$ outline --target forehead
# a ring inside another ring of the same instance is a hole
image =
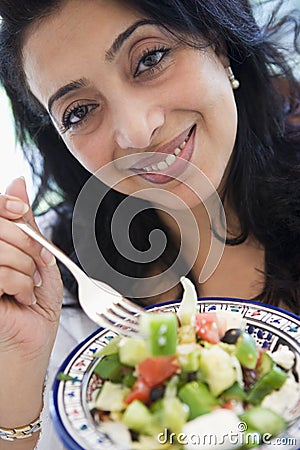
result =
[[[66,82],[70,82],[81,67],[88,67],[92,59],[105,60],[105,52],[109,49],[117,35],[127,28],[133,22],[141,18],[139,14],[121,2],[114,0],[66,0],[61,8],[32,26],[25,37],[23,47],[23,61],[25,74],[30,88],[41,101],[40,92],[43,91],[43,97],[47,97],[55,89]]]

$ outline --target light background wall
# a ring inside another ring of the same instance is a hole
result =
[[[16,143],[11,114],[8,101],[3,91],[0,88],[0,192],[4,192],[6,187],[12,179],[21,175],[25,177],[31,199],[33,198],[35,189],[32,183],[30,170],[28,165],[25,161],[21,152],[17,147]],[[274,4],[274,0],[269,0],[264,2],[264,6],[263,10],[259,9],[257,16],[263,21]],[[289,9],[291,7],[295,7],[300,9],[300,0],[284,0],[283,9],[282,11]],[[258,4],[260,0],[252,0],[254,4]],[[299,70],[298,71],[300,79],[300,64],[298,63]]]
[[[34,188],[33,186],[30,168],[25,160],[21,151],[16,144],[15,133],[13,125],[12,116],[10,109],[8,100],[3,91],[0,88],[0,192],[3,193],[13,178],[20,176],[24,176],[27,182],[29,194],[32,200],[34,193]]]

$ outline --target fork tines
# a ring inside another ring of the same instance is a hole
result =
[[[138,322],[130,322],[129,320],[125,319],[117,321],[117,316],[109,317],[108,318],[108,314],[99,314],[98,317],[98,323],[103,327],[113,331],[121,335],[128,336],[137,335],[139,331],[139,327],[137,323]]]
[[[122,297],[122,299],[114,303],[116,305],[118,305],[127,310],[137,314],[139,313],[143,313],[145,312],[143,308],[136,304],[132,301]]]
[[[139,331],[139,327],[138,316],[144,313],[144,310],[130,301],[126,299],[122,298],[122,300],[114,303],[104,312],[98,315],[99,319],[99,323],[106,328],[110,329],[120,334],[128,336],[136,335]]]

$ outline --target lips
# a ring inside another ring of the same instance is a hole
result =
[[[192,128],[182,133],[175,139],[165,146],[158,149],[148,157],[146,157],[133,165],[130,169],[146,180],[156,184],[163,184],[170,181],[184,171],[188,162],[192,155],[194,148],[194,141],[196,128],[195,124]]]

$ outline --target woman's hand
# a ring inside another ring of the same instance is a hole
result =
[[[53,256],[39,244],[14,225],[13,220],[20,219],[27,221],[37,229],[31,210],[24,214],[26,206],[29,210],[24,180],[21,178],[14,181],[8,189],[6,196],[0,195],[0,293],[1,297],[0,304],[0,352],[16,352],[24,357],[31,358],[41,352],[45,345],[49,345],[49,338],[54,336],[59,318],[62,298],[62,284],[59,271]],[[12,202],[20,208],[20,212],[13,213],[10,209]]]
[[[39,244],[28,236],[14,224],[13,220],[21,219],[28,222],[37,229],[32,212],[29,208],[24,179],[20,178],[13,182],[7,190],[6,195],[0,195],[0,368],[0,427],[12,427],[25,425],[37,417],[41,408],[41,395],[44,378],[56,334],[60,313],[63,291],[62,283],[59,271],[53,256]]]

